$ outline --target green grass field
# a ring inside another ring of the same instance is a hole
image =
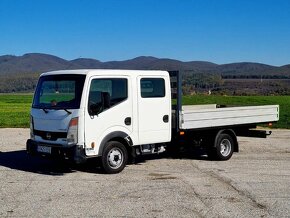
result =
[[[198,95],[196,96],[185,96],[183,99],[183,104],[210,104],[212,103],[222,105],[231,105],[236,106],[241,105],[263,105],[276,104],[280,105],[280,121],[272,126],[278,128],[286,128],[290,129],[290,96],[210,96]],[[32,99],[32,94],[0,94],[0,127],[29,127],[29,113],[31,105]]]
[[[29,127],[30,116],[29,114],[32,101],[32,94],[0,94],[0,127]]]

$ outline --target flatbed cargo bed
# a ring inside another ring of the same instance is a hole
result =
[[[253,106],[231,107],[218,108],[215,104],[208,105],[199,105],[183,106],[180,114],[179,127],[181,129],[195,129],[206,128],[219,127],[240,125],[253,124],[275,122],[279,120],[279,105]]]

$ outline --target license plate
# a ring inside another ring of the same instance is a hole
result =
[[[43,146],[37,146],[37,150],[38,152],[51,154],[51,147]]]

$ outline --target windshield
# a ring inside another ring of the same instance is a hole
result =
[[[40,77],[36,90],[32,107],[34,108],[47,109],[78,109],[80,106],[80,102],[84,83],[85,75],[51,75],[45,76]]]

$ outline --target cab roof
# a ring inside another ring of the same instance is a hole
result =
[[[110,69],[79,69],[77,70],[64,70],[52,71],[41,74],[41,76],[52,75],[68,74],[81,75],[90,75],[88,76],[100,75],[100,76],[104,75],[121,76],[119,75],[128,76],[148,75],[150,76],[151,74],[152,76],[157,75],[168,75],[168,72],[166,71],[154,70],[138,70]]]

